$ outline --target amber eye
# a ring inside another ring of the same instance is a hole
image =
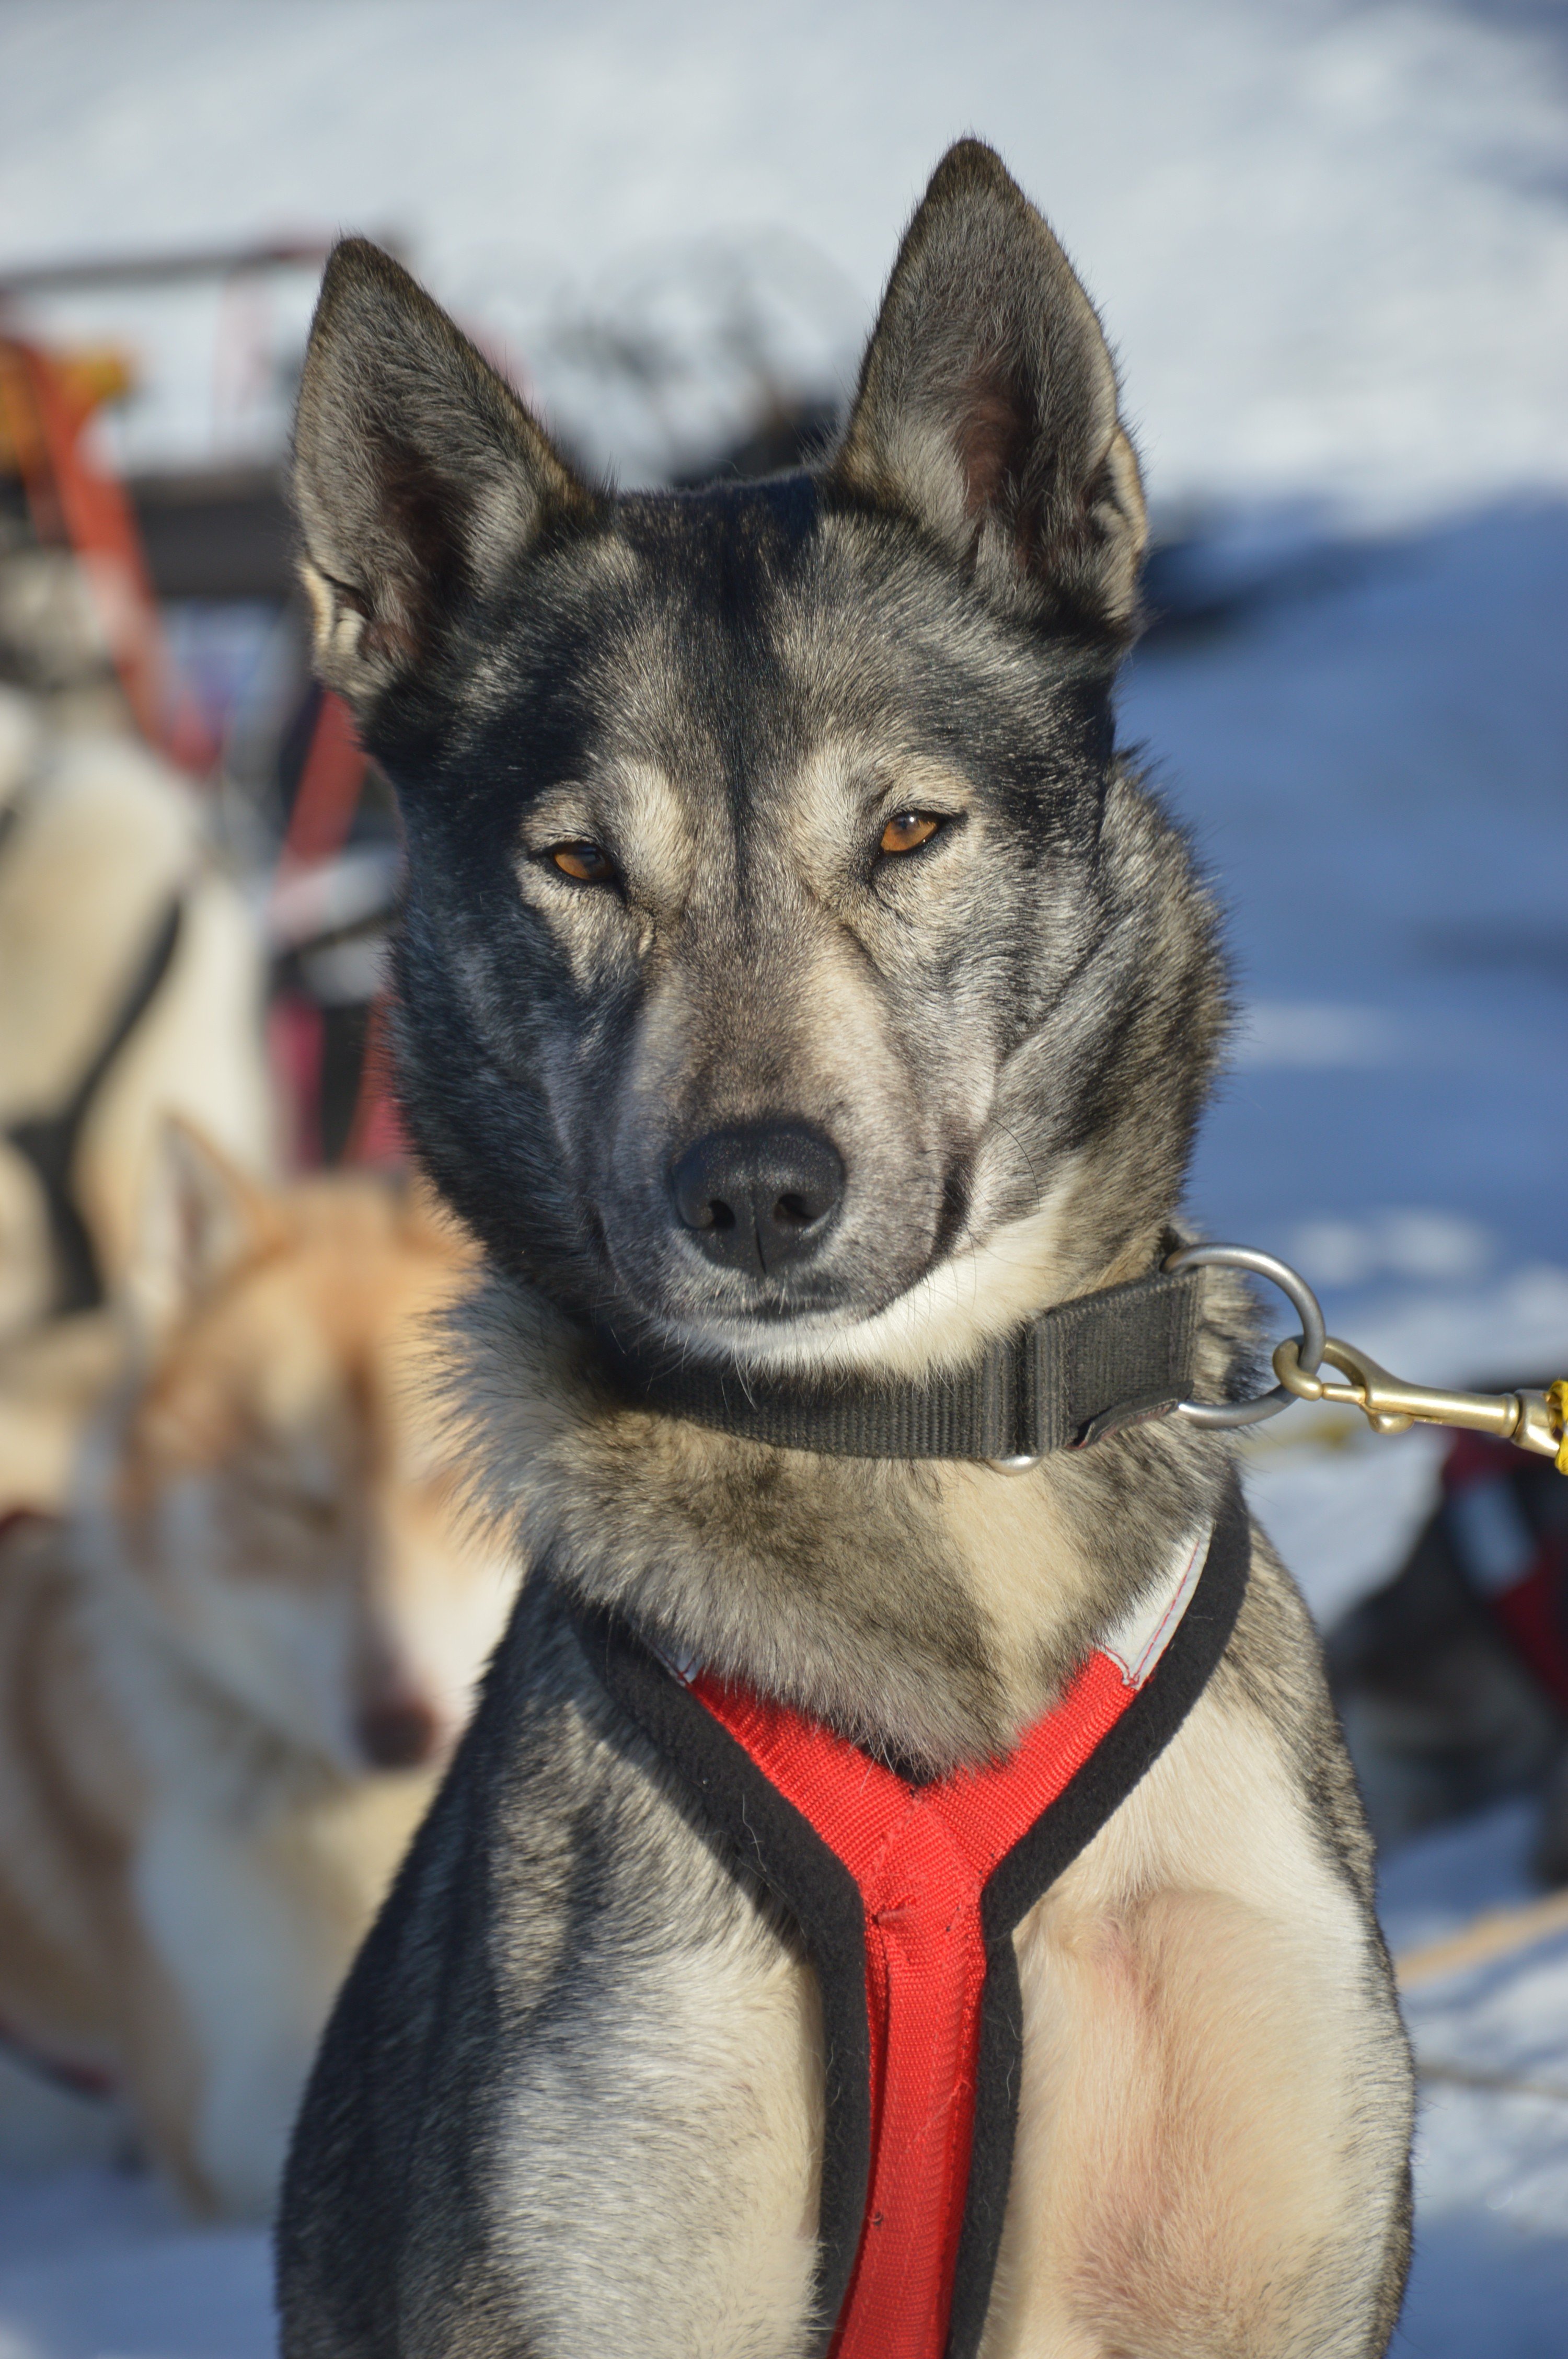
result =
[[[909,852],[925,842],[937,832],[940,821],[934,816],[911,810],[895,813],[885,825],[880,840],[880,851],[886,855]]]
[[[612,881],[615,875],[613,863],[600,846],[589,841],[576,841],[552,847],[548,856],[560,872],[577,881],[588,884],[601,884]]]

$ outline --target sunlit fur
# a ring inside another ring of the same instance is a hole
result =
[[[959,1362],[1047,1304],[1152,1270],[1170,1245],[1194,1127],[1222,1042],[1227,995],[1215,914],[1183,837],[1115,745],[1114,673],[1135,626],[1142,497],[1098,321],[1054,239],[989,150],[968,142],[941,164],[896,263],[841,444],[816,470],[761,484],[618,498],[574,481],[536,422],[395,265],[352,243],[329,266],[301,391],[295,485],[318,614],[318,659],[399,789],[410,854],[397,965],[401,1091],[421,1157],[486,1246],[490,1276],[464,1318],[455,1376],[476,1484],[557,1587],[529,1579],[460,1758],[343,1995],[300,2118],[281,2218],[280,2297],[288,2359],[637,2353],[645,2359],[806,2359],[826,2338],[808,2310],[824,2073],[814,1980],[794,1933],[611,1710],[561,1594],[612,1607],[650,1638],[803,1708],[873,1752],[936,1774],[1001,1753],[1217,1506],[1230,1472],[1225,1440],[1171,1419],[1051,1457],[1017,1480],[979,1465],[850,1461],[758,1446],[633,1407],[606,1374],[605,1337],[643,1357],[907,1374]],[[1410,2072],[1372,1908],[1368,1851],[1302,1603],[1262,1545],[1228,1656],[1179,1742],[1018,1935],[1025,2038],[1019,2145],[983,2359],[1363,2359],[1387,2344],[1407,2257]],[[826,1136],[845,1169],[844,1199],[814,1253],[774,1267],[720,1266],[676,1216],[675,1160],[708,1132],[765,1120]],[[1198,1385],[1213,1394],[1249,1383],[1249,1306],[1218,1277],[1206,1289]],[[914,808],[945,821],[925,845],[884,857],[889,820]],[[550,856],[567,840],[601,846],[613,875],[574,880]]]

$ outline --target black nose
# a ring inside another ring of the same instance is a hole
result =
[[[844,1167],[837,1151],[822,1135],[799,1125],[768,1124],[719,1131],[698,1140],[684,1152],[670,1169],[670,1186],[680,1222],[710,1259],[723,1266],[762,1275],[811,1256],[827,1234],[844,1195]]]
[[[431,1759],[438,1748],[439,1729],[436,1714],[427,1702],[413,1694],[395,1694],[367,1704],[359,1714],[357,1731],[362,1750],[370,1766],[389,1770],[416,1767]]]

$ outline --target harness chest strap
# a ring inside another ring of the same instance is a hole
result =
[[[1232,1495],[1213,1530],[1182,1550],[1166,1581],[1091,1657],[1063,1698],[996,1767],[917,1787],[795,1710],[699,1672],[683,1680],[607,1620],[583,1625],[608,1687],[697,1793],[705,1810],[800,1922],[822,1986],[828,2101],[819,2236],[818,2303],[831,2359],[970,2359],[983,2327],[1008,2190],[1022,2037],[1013,1928],[1118,1807],[1181,1723],[1224,1649],[1240,1604],[1249,1548],[1245,1513]]]

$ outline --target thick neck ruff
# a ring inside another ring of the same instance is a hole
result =
[[[1028,1910],[1099,1831],[1176,1732],[1221,1657],[1239,1611],[1250,1550],[1246,1513],[1233,1481],[1213,1528],[1186,1538],[1153,1591],[1097,1647],[1064,1693],[1001,1763],[918,1785],[795,1709],[654,1655],[614,1615],[572,1607],[589,1658],[612,1698],[659,1752],[730,1849],[736,1870],[755,1875],[796,1920],[820,1980],[827,2086],[816,2283],[817,2351],[836,2359],[972,2359],[984,2325],[1009,2188],[1022,2058],[1022,2000],[1011,1934]]]
[[[752,1376],[708,1363],[644,1360],[601,1338],[605,1357],[617,1382],[643,1407],[773,1446],[851,1457],[1007,1461],[1090,1443],[1121,1427],[1166,1414],[1193,1389],[1204,1270],[1194,1265],[1064,1301],[991,1345],[969,1366],[908,1380],[837,1372],[817,1378],[794,1373]]]

